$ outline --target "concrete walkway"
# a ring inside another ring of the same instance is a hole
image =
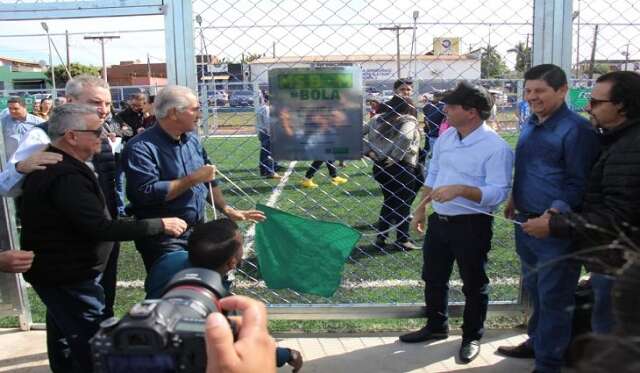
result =
[[[396,333],[354,335],[287,335],[283,338],[276,337],[278,345],[302,350],[305,362],[301,373],[332,373],[348,372],[352,373],[393,372],[451,372],[494,373],[529,372],[533,370],[533,360],[507,359],[494,353],[497,346],[505,344],[515,345],[523,341],[525,337],[520,331],[504,330],[489,330],[483,340],[481,355],[469,365],[458,364],[455,359],[460,343],[460,335],[454,335],[448,339],[432,343],[412,344],[403,344],[398,342]],[[45,332],[41,331],[24,332],[6,329],[0,331],[0,372],[29,373],[49,373],[46,351]],[[279,369],[278,373],[291,372],[286,366]]]

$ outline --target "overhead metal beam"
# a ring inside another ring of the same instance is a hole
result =
[[[165,27],[165,36],[167,71],[167,75],[168,81],[172,84],[187,86],[197,92],[197,84],[194,43],[192,2],[180,0],[166,0]]]
[[[67,19],[76,18],[111,17],[139,16],[150,15],[160,15],[164,14],[165,0],[101,0],[99,1],[84,1],[33,3],[0,4],[0,21],[39,20]]]
[[[533,57],[532,61],[534,66],[545,63],[551,63],[560,66],[566,73],[569,78],[571,75],[572,15],[572,0],[534,0],[534,9]]]

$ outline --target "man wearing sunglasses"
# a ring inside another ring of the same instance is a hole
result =
[[[533,113],[523,127],[516,147],[515,170],[512,195],[505,209],[505,216],[522,222],[542,215],[549,209],[561,212],[576,211],[580,208],[589,172],[598,154],[599,148],[595,132],[587,120],[568,108],[564,100],[568,89],[566,74],[560,67],[550,64],[544,64],[533,67],[525,73],[525,97]],[[575,290],[578,282],[580,267],[576,261],[566,258],[573,250],[572,241],[568,239],[548,238],[541,239],[527,233],[519,225],[515,225],[516,250],[521,260],[523,284],[533,303],[533,311],[528,324],[528,340],[515,347],[501,347],[497,350],[505,356],[535,358],[537,372],[559,372],[562,366],[564,354],[570,340]]]
[[[621,241],[622,245],[609,245],[624,234],[639,244],[637,229],[640,225],[640,135],[640,74],[628,71],[616,71],[600,76],[593,89],[590,102],[586,109],[593,125],[598,128],[603,151],[591,171],[583,204],[582,211],[560,214],[546,213],[538,218],[528,220],[523,226],[524,231],[533,236],[542,239],[549,236],[562,238],[569,237],[578,240],[578,254],[591,274],[591,282],[594,293],[594,303],[592,311],[592,330],[598,334],[607,334],[613,331],[615,324],[612,309],[612,292],[615,276],[626,262],[624,258],[625,240]],[[605,249],[593,251],[597,246]]]
[[[21,188],[26,175],[61,161],[62,155],[44,150],[50,142],[50,138],[47,132],[48,123],[43,123],[30,130],[23,138],[15,152],[0,175],[0,195],[11,197],[18,197],[22,192]],[[104,80],[98,77],[87,75],[78,75],[66,83],[65,90],[66,99],[68,103],[91,105],[101,122],[101,127],[95,129],[96,133],[102,130],[103,125],[110,112],[111,100],[110,87]],[[89,161],[98,175],[98,179],[110,214],[113,219],[117,219],[116,185],[115,181],[116,171],[115,157],[106,138],[100,138],[100,152],[92,156]],[[114,242],[109,261],[102,278],[106,301],[105,315],[113,317],[113,306],[115,298],[117,263],[119,252],[119,242]]]
[[[95,333],[104,317],[105,293],[100,281],[109,260],[114,241],[131,240],[151,235],[166,234],[178,237],[186,228],[186,223],[178,218],[163,218],[140,220],[113,220],[108,212],[106,200],[94,171],[87,162],[97,153],[101,151],[102,129],[102,119],[97,114],[94,106],[71,103],[55,108],[49,122],[48,132],[52,143],[45,150],[61,155],[61,161],[42,170],[33,172],[26,178],[20,207],[22,220],[21,247],[31,250],[35,253],[32,266],[24,275],[47,308],[47,336],[48,354],[52,372],[92,372],[91,354],[88,341]]]

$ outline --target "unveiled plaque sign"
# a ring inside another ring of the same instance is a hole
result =
[[[273,158],[277,160],[333,160],[360,159],[362,151],[362,125],[363,121],[362,94],[362,74],[359,67],[347,67],[274,69],[269,71],[269,82],[271,97],[270,123],[272,151]]]

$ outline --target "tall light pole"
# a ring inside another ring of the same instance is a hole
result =
[[[399,40],[400,30],[410,30],[414,28],[412,27],[404,27],[397,25],[392,26],[394,27],[381,27],[377,29],[383,31],[392,30],[396,32],[396,43],[397,49],[396,53],[397,71],[397,78],[400,79],[401,77],[400,54],[400,44]]]
[[[54,102],[57,97],[57,92],[56,87],[55,76],[51,46],[51,40],[48,26],[46,22],[41,22],[41,26],[46,33],[47,35],[48,40],[49,58],[49,62],[51,74],[52,82],[52,95]]]
[[[109,40],[114,39],[118,39],[121,37],[119,36],[85,36],[84,39],[87,40],[97,40],[99,41],[101,45],[102,67],[102,79],[106,82],[108,82],[107,77],[107,69],[105,59],[105,49],[104,45],[105,43],[105,39]]]

